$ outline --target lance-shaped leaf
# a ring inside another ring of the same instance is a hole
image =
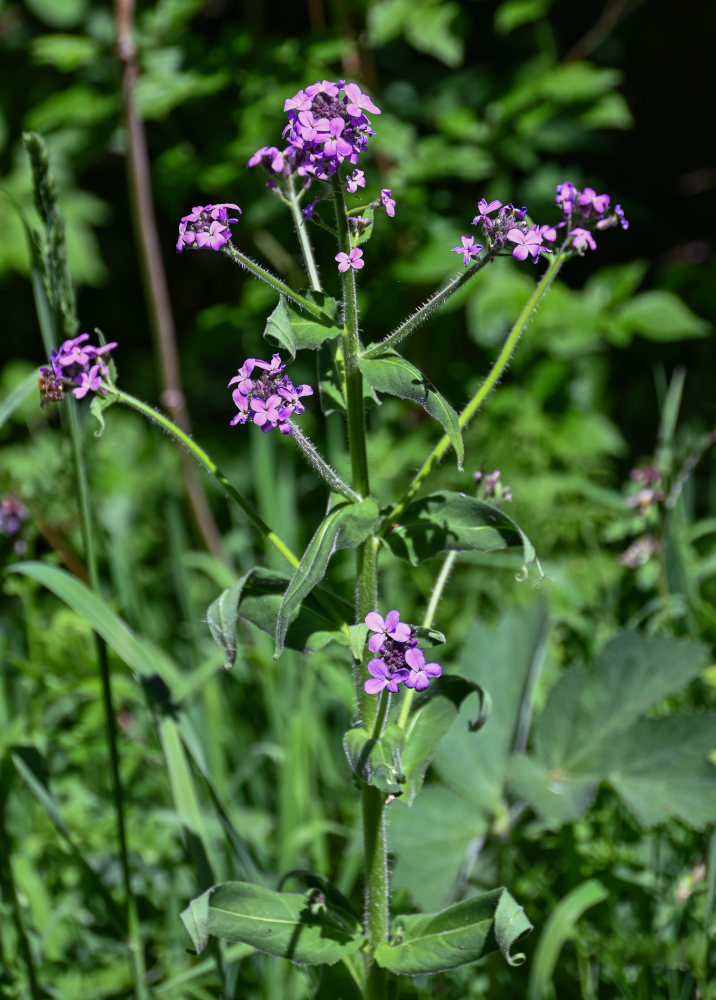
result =
[[[287,576],[258,566],[251,570],[228,588],[207,609],[207,621],[212,636],[224,652],[227,670],[234,666],[238,649],[237,618],[242,617],[273,637],[275,636],[279,611],[290,581]],[[302,604],[285,637],[285,646],[304,652],[315,652],[332,640],[345,645],[347,641],[315,597],[308,597]],[[353,614],[352,605],[332,594],[330,599],[339,615],[350,618]]]
[[[574,666],[564,673],[551,691],[534,731],[533,754],[515,756],[510,765],[511,783],[517,793],[527,799],[552,828],[574,820],[587,810],[603,780],[609,783],[640,822],[648,826],[675,817],[695,829],[716,821],[716,769],[705,759],[714,742],[715,717],[707,715],[674,715],[661,718],[638,719],[646,710],[696,677],[707,660],[706,647],[694,642],[631,632],[622,634],[609,643],[591,667]]]
[[[278,304],[268,318],[263,336],[271,343],[289,352],[293,359],[298,350],[305,349],[317,350],[326,341],[338,337],[341,333],[341,327],[337,322],[337,305],[334,299],[324,293],[312,292],[302,292],[304,296],[315,304],[321,311],[322,315],[320,319],[299,309],[280,297]]]
[[[475,962],[486,954],[499,949],[510,965],[520,965],[524,960],[524,954],[511,955],[511,948],[517,940],[533,928],[523,909],[503,887],[475,897],[465,900],[436,913],[407,915],[396,918],[389,942],[380,944],[376,949],[375,958],[378,964],[396,974],[415,975],[439,972]]]
[[[300,604],[324,577],[329,561],[336,550],[356,547],[373,533],[377,525],[379,513],[376,501],[371,497],[356,503],[342,502],[333,507],[318,527],[289,583],[279,610],[276,626],[276,657],[282,651],[290,623]]]
[[[319,396],[322,413],[327,416],[336,411],[342,413],[346,413],[345,389],[343,375],[342,359],[329,342],[319,350],[317,360]],[[373,389],[364,379],[362,388],[364,406],[380,405],[380,401]]]
[[[281,893],[248,883],[228,882],[214,887],[192,901],[180,916],[199,954],[206,945],[210,936],[245,943],[259,951],[300,964],[333,964],[355,953],[364,943],[362,928],[353,914],[339,907],[335,901],[313,891],[306,894]]]
[[[395,555],[416,565],[429,558],[447,550],[484,552],[521,546],[523,558],[522,576],[526,575],[527,565],[535,559],[535,551],[529,539],[516,523],[500,509],[463,493],[441,491],[424,496],[411,502],[401,516],[399,526],[391,530],[385,540]]]
[[[357,727],[350,730],[344,735],[343,744],[351,768],[356,775],[367,784],[372,785],[389,795],[399,796],[404,792],[405,776],[402,771],[400,755],[404,740],[404,731],[394,725],[386,728],[380,738],[372,738],[364,728]]]
[[[409,399],[421,405],[433,418],[439,422],[449,437],[457,456],[458,468],[462,468],[464,453],[464,447],[457,413],[432,384],[418,369],[395,351],[390,350],[371,359],[358,357],[359,365],[365,379],[375,390],[405,399]]]

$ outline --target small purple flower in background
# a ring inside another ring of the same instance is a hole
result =
[[[395,216],[395,200],[391,196],[391,189],[382,189],[380,197],[382,203],[385,208],[387,215],[392,218]]]
[[[23,523],[28,517],[28,512],[26,507],[20,499],[12,494],[8,494],[0,499],[0,533],[10,537],[19,533]]]
[[[488,500],[493,500],[497,506],[503,502],[509,502],[512,498],[512,494],[509,486],[505,485],[500,482],[500,470],[495,470],[491,473],[485,474],[481,471],[477,471],[474,475],[477,491],[477,495],[479,499]]]
[[[647,534],[639,538],[634,542],[623,552],[619,555],[619,562],[628,568],[635,569],[649,561],[649,559],[660,551],[660,545],[651,535]]]
[[[190,213],[181,219],[176,249],[179,254],[187,247],[219,250],[230,241],[232,235],[228,225],[238,222],[238,217],[229,217],[229,210],[242,214],[239,206],[233,203],[222,203],[215,205],[195,206]]]
[[[481,245],[475,243],[474,236],[461,236],[462,246],[452,248],[451,252],[463,254],[464,265],[466,268],[472,258],[477,258],[482,249]]]
[[[572,237],[572,244],[575,249],[579,251],[583,251],[587,249],[595,250],[597,246],[596,242],[590,232],[583,228],[577,227],[569,232],[568,236]]]
[[[344,272],[351,268],[358,270],[364,267],[363,254],[362,250],[358,248],[353,248],[348,255],[342,252],[337,254],[334,259],[338,262],[338,271]]]
[[[346,188],[349,193],[355,193],[359,187],[364,188],[366,184],[364,173],[361,169],[356,169],[346,177]]]
[[[367,666],[368,672],[373,676],[364,683],[364,690],[370,694],[376,694],[386,688],[393,693],[398,692],[398,685],[409,677],[409,670],[403,669],[392,671],[384,661],[379,659],[372,659]]]
[[[405,682],[405,686],[420,691],[424,690],[429,686],[431,678],[439,677],[443,671],[438,663],[426,663],[423,652],[415,646],[407,650],[405,654],[405,661],[410,671],[409,675]]]
[[[625,217],[624,211],[621,205],[616,205],[614,210],[616,215],[623,230],[627,230],[629,227],[629,221]]]
[[[535,261],[541,252],[551,252],[542,245],[542,236],[536,226],[525,231],[514,228],[505,234],[507,239],[516,245],[511,254],[516,259],[524,261],[530,254]]]
[[[248,358],[229,382],[228,387],[235,386],[231,395],[238,411],[231,420],[229,425],[245,424],[250,421],[266,432],[276,427],[283,434],[291,434],[290,416],[295,413],[300,414],[306,409],[299,399],[313,394],[313,389],[306,385],[295,386],[284,372],[285,367],[278,354],[274,354],[270,362],[255,358]]]
[[[374,634],[368,641],[368,646],[371,652],[376,652],[381,649],[387,637],[404,644],[411,638],[411,630],[409,625],[400,622],[399,611],[391,610],[384,619],[378,612],[370,612],[365,618],[365,622]]]
[[[81,399],[90,391],[97,391],[102,386],[102,377],[109,374],[108,368],[101,359],[102,355],[118,346],[116,341],[97,347],[87,343],[90,335],[85,333],[64,341],[51,355],[50,367],[42,367],[40,371],[39,386],[43,404],[48,401],[60,401],[71,388],[76,398]]]

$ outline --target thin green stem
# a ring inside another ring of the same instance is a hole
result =
[[[300,294],[296,292],[283,282],[245,255],[232,244],[228,243],[224,245],[221,252],[234,262],[239,264],[259,279],[263,281],[275,290],[278,294],[283,296],[305,311],[311,314],[318,319],[326,319],[319,307]]]
[[[295,182],[293,176],[289,176],[287,184],[289,195],[288,202],[292,215],[306,270],[312,289],[319,292],[323,290],[308,233],[307,221],[303,216],[300,206],[300,198],[295,189]]]
[[[381,341],[371,345],[362,353],[362,357],[368,359],[373,358],[394,347],[407,336],[428,319],[432,312],[438,309],[441,305],[479,272],[485,265],[493,260],[495,256],[487,255],[452,279],[434,294],[407,319]]]
[[[107,387],[116,400],[134,409],[157,424],[191,453],[198,462],[214,477],[224,490],[239,507],[251,523],[284,558],[295,569],[299,564],[299,559],[244,498],[201,447],[166,416],[147,404],[112,385]]]
[[[500,352],[490,371],[478,390],[459,416],[460,428],[464,430],[501,377],[509,362],[519,340],[535,310],[555,279],[562,265],[571,254],[563,247],[555,255],[542,278],[525,304],[506,339]],[[444,434],[413,479],[405,494],[385,518],[379,532],[379,536],[384,536],[391,529],[391,525],[398,522],[405,509],[429,475],[440,461],[451,445],[450,438]]]
[[[426,610],[423,622],[423,626],[427,628],[432,627],[437,607],[441,598],[454,565],[458,557],[458,552],[452,550],[445,557],[431,594]],[[415,688],[407,689],[403,699],[397,725],[402,729],[405,729],[415,695]]]
[[[310,463],[327,484],[332,491],[337,492],[352,502],[359,502],[361,498],[338,474],[322,456],[314,444],[295,424],[291,423],[292,432],[291,436]]]
[[[105,726],[110,758],[110,770],[126,906],[128,942],[136,1000],[146,1000],[148,995],[145,982],[146,971],[136,901],[131,885],[131,874],[128,852],[124,805],[124,793],[120,775],[119,754],[117,741],[116,716],[114,711],[110,669],[106,644],[100,636],[95,635],[95,642],[100,670]],[[69,432],[78,497],[81,530],[90,586],[96,593],[100,594],[100,582],[96,551],[94,545],[89,491],[85,464],[83,459],[81,433],[77,412],[73,398],[67,408]]]
[[[390,703],[390,693],[386,687],[382,691],[375,720],[373,726],[373,730],[371,735],[372,739],[380,739]]]

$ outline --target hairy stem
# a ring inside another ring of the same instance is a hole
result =
[[[481,386],[460,414],[458,421],[462,430],[466,427],[490,393],[497,384],[508,364],[519,340],[535,310],[555,279],[562,265],[569,255],[564,245],[551,261],[549,266],[520,313],[504,343],[499,355]],[[444,434],[413,479],[405,494],[384,519],[379,534],[383,537],[401,517],[406,507],[417,493],[429,475],[438,464],[451,445],[449,436]]]
[[[327,484],[331,490],[340,494],[352,502],[359,502],[361,498],[338,474],[322,456],[314,444],[295,424],[291,423],[292,432],[291,436],[310,463]]]
[[[260,280],[269,285],[277,294],[282,295],[297,306],[320,320],[326,318],[321,310],[314,304],[273,275],[239,250],[231,243],[227,243],[222,247],[221,252],[234,262],[243,267]]]
[[[289,203],[306,270],[312,290],[320,292],[322,288],[318,271],[308,233],[307,220],[303,217],[298,196],[295,189],[295,182],[293,176],[288,177]]]

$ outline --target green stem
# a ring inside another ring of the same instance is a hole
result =
[[[338,474],[322,456],[314,444],[295,424],[291,423],[292,432],[291,436],[310,463],[327,484],[332,491],[337,492],[352,502],[359,502],[361,498]]]
[[[365,958],[366,970],[365,1000],[385,1000],[387,979],[385,971],[373,959],[374,950],[387,940],[389,925],[388,898],[389,892],[387,857],[387,847],[384,812],[385,804],[385,794],[373,786],[367,785],[362,789],[362,804],[364,851],[365,891],[365,920],[368,945]]]
[[[570,255],[563,246],[555,255],[545,273],[522,309],[490,371],[478,390],[459,416],[460,429],[464,429],[469,423],[489,394],[498,382],[507,366],[519,340],[535,310],[555,279],[562,265]],[[379,532],[379,536],[384,536],[399,519],[428,476],[440,461],[451,445],[450,438],[444,434],[412,481],[405,494],[385,518]]]
[[[235,262],[239,264],[259,279],[263,281],[275,290],[278,294],[283,296],[316,318],[326,320],[320,308],[299,293],[296,292],[283,282],[245,255],[232,244],[228,243],[224,245],[221,252]]]
[[[113,702],[110,670],[106,644],[100,636],[95,635],[95,643],[99,662],[106,734],[109,749],[111,778],[126,906],[128,942],[136,1000],[146,1000],[148,995],[145,983],[146,974],[136,901],[131,885],[131,874],[129,862],[124,809],[124,793],[120,775],[115,712]],[[81,530],[90,586],[95,593],[100,594],[100,582],[96,551],[94,546],[89,491],[85,464],[83,460],[81,436],[77,410],[72,399],[66,410],[68,417],[69,435],[71,443],[75,476],[77,487]]]
[[[295,182],[293,176],[289,176],[287,184],[289,193],[288,200],[308,277],[313,291],[322,291],[322,287],[308,233],[307,221],[303,216],[300,206],[300,198],[295,189]]]
[[[295,569],[299,564],[299,559],[244,498],[201,447],[166,416],[147,404],[112,385],[108,387],[110,393],[120,402],[134,409],[162,427],[166,432],[187,449],[208,472],[214,477],[224,490],[239,507],[251,523],[286,560]]]
[[[363,358],[373,358],[394,347],[421,324],[426,321],[428,317],[483,268],[486,264],[491,262],[495,257],[486,256],[452,279],[432,296],[399,326],[381,341],[368,347],[362,354]]]
[[[432,626],[438,604],[441,598],[453,567],[458,557],[458,551],[451,551],[445,557],[429,600],[422,626],[428,628]],[[405,728],[415,695],[415,688],[407,690],[401,705],[401,709],[397,724],[401,730]]]

